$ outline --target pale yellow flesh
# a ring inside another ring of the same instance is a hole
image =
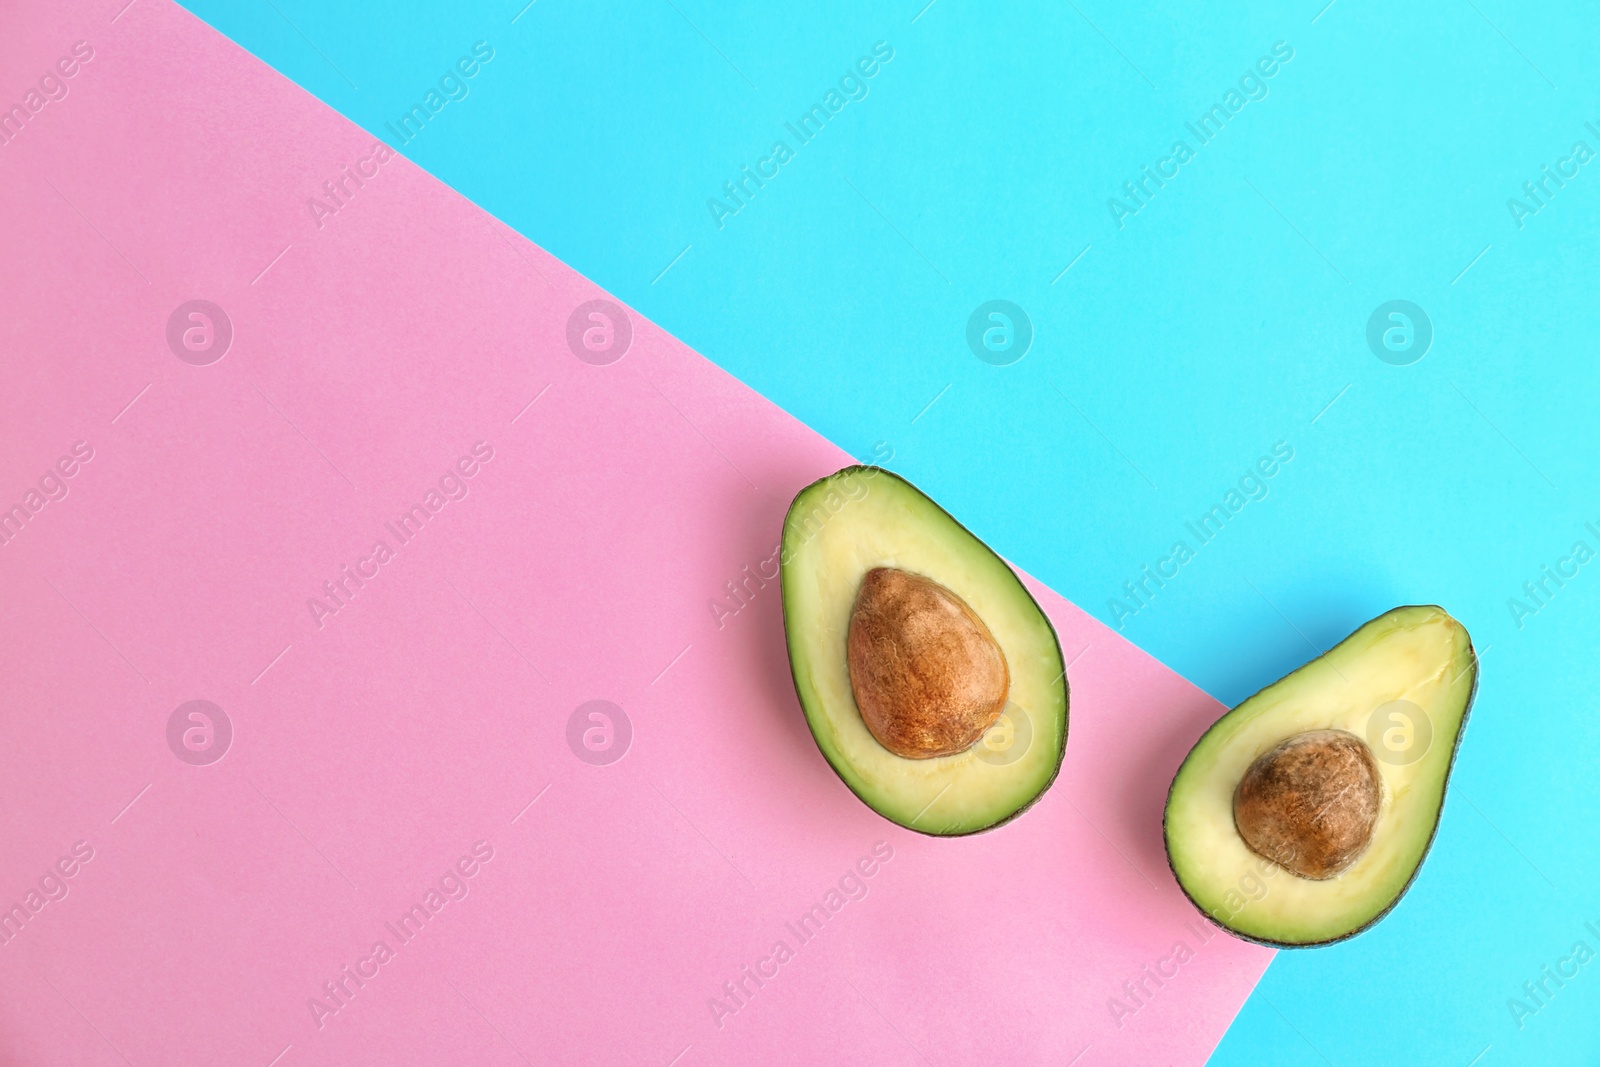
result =
[[[797,689],[817,743],[837,772],[870,806],[895,822],[929,833],[954,835],[993,825],[1029,803],[1051,780],[1059,764],[1064,735],[1066,699],[1060,648],[1047,620],[1004,562],[917,490],[891,475],[871,468],[851,468],[806,491],[791,512],[785,531],[783,569],[784,610]],[[1000,766],[978,758],[976,747],[955,755],[925,760],[906,759],[888,751],[869,733],[853,699],[847,664],[846,637],[856,594],[866,572],[880,566],[896,567],[937,581],[961,597],[985,623],[1005,654],[1011,677],[1010,702],[1026,711],[1034,734],[1025,755]]]
[[[1231,710],[1195,747],[1173,783],[1166,814],[1166,839],[1174,871],[1193,900],[1221,924],[1253,938],[1291,944],[1322,942],[1356,931],[1383,912],[1405,888],[1424,855],[1434,831],[1457,738],[1475,682],[1476,664],[1465,629],[1445,612],[1435,607],[1406,607],[1376,618],[1330,652]],[[1240,778],[1256,758],[1292,734],[1334,728],[1367,739],[1372,712],[1397,699],[1420,706],[1431,724],[1432,740],[1423,758],[1404,766],[1378,759],[1384,797],[1370,846],[1353,865],[1337,877],[1322,882],[1301,878],[1249,851],[1234,826],[1233,797]]]

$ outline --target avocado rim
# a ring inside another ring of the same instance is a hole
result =
[[[910,826],[881,812],[853,786],[817,738],[801,696],[794,658],[794,643],[790,638],[789,591],[789,562],[780,542],[780,593],[785,635],[785,650],[793,686],[811,738],[831,770],[868,810],[897,826],[933,838],[957,838],[989,832],[1007,824],[1028,811],[1051,789],[1059,775],[1067,746],[1070,717],[1070,684],[1064,669],[1060,679],[1063,700],[1061,736],[1056,759],[1048,777],[1033,796],[1010,814],[988,825],[957,832],[943,832]],[[812,490],[842,475],[864,472],[870,477],[887,476],[921,496],[978,544],[1000,560],[1018,591],[1031,603],[1048,630],[1059,661],[1066,667],[1058,635],[1051,620],[1018,576],[1013,566],[939,504],[907,479],[884,468],[866,464],[851,464],[806,485],[798,491],[786,512],[782,529],[786,533],[790,519],[801,500]]]
[[[1449,794],[1449,783],[1477,694],[1480,679],[1479,662],[1470,631],[1443,607],[1436,604],[1411,604],[1393,607],[1361,624],[1319,659],[1337,649],[1367,626],[1393,613],[1414,608],[1437,610],[1456,622],[1466,635],[1472,672],[1472,686],[1467,696],[1441,784],[1440,806],[1422,850],[1407,880],[1383,909],[1361,925],[1341,935],[1320,940],[1299,942],[1275,940],[1245,933],[1230,927],[1207,912],[1189,892],[1173,864],[1168,831],[1168,817],[1171,810],[1172,792],[1194,752],[1205,738],[1236,709],[1310,663],[1305,663],[1258,690],[1223,713],[1193,744],[1173,776],[1163,808],[1162,823],[1163,844],[1169,870],[1184,896],[1205,919],[1237,939],[1275,949],[1306,949],[1324,947],[1348,940],[1365,932],[1386,917],[1404,898],[1420,874],[1437,836]]]

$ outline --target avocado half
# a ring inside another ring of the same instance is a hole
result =
[[[1012,569],[986,545],[909,482],[879,467],[851,466],[809,485],[797,495],[786,517],[782,536],[781,585],[789,660],[799,702],[820,752],[847,786],[873,810],[901,826],[933,836],[957,836],[988,830],[1020,814],[1050,786],[1059,771],[1067,737],[1068,691],[1061,649],[1052,625]],[[881,745],[866,725],[854,699],[847,657],[847,636],[856,596],[869,570],[888,566],[933,580],[960,597],[983,622],[1003,652],[1010,671],[1009,701],[999,720],[972,747],[952,755],[923,759],[904,758]]]
[[[1479,665],[1467,630],[1444,610],[1432,605],[1398,607],[1367,623],[1327,653],[1252,696],[1219,719],[1194,746],[1174,777],[1165,810],[1164,833],[1170,868],[1189,899],[1215,923],[1241,938],[1274,947],[1309,947],[1344,940],[1372,926],[1396,905],[1418,873],[1435,835],[1453,762],[1476,690]],[[1287,739],[1313,731],[1342,731],[1365,741],[1375,759],[1381,800],[1366,849],[1342,873],[1320,880],[1302,877],[1247,846],[1235,821],[1235,793],[1247,770]]]

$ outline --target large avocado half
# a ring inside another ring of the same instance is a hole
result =
[[[1067,735],[1068,693],[1061,650],[1052,625],[1010,567],[976,537],[906,480],[880,468],[854,465],[810,485],[797,495],[786,517],[782,538],[781,582],[788,651],[796,691],[811,732],[824,757],[847,786],[874,811],[907,828],[932,835],[955,836],[987,830],[1019,814],[1045,791],[1059,772]],[[1010,676],[1003,711],[969,748],[929,758],[907,758],[885,747],[865,722],[852,686],[853,634],[858,599],[884,569],[933,583],[958,598],[998,645]]]
[[[1371,620],[1326,654],[1257,693],[1219,719],[1195,745],[1176,774],[1167,801],[1163,828],[1170,865],[1184,892],[1212,921],[1244,939],[1279,947],[1305,947],[1343,940],[1368,928],[1392,909],[1413,881],[1434,838],[1454,757],[1476,691],[1478,666],[1470,637],[1462,625],[1437,606],[1405,606]]]

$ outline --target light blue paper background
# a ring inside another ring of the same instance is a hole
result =
[[[1483,681],[1432,857],[1405,902],[1377,929],[1336,948],[1280,954],[1215,1054],[1216,1064],[1588,1063],[1600,1048],[1600,962],[1589,963],[1519,1028],[1507,1003],[1600,923],[1596,634],[1600,634],[1600,561],[1590,562],[1519,626],[1507,602],[1600,524],[1596,267],[1600,160],[1589,163],[1519,228],[1506,202],[1581,139],[1600,152],[1599,13],[1592,4],[1467,0],[1119,5],[1100,0],[712,5],[704,1],[382,4],[296,0],[187,0],[191,10],[378,136],[479,39],[497,54],[403,151],[414,160],[854,454],[890,460],[1006,556],[1110,623],[1108,601],[1183,538],[1198,552],[1121,632],[1225,702],[1235,703],[1394,604],[1438,601],[1468,624],[1483,658]],[[1031,351],[1010,367],[980,362],[964,341],[969,313],[996,297],[1024,307],[1035,331]],[[1432,349],[1409,367],[1381,362],[1365,343],[1368,315],[1391,298],[1416,302],[1434,325]],[[1185,129],[1280,40],[1295,53],[1209,145]],[[1295,457],[1204,547],[1185,530],[1281,440]],[[785,130],[881,40],[895,55],[808,145]],[[719,230],[705,202],[782,138],[795,156]],[[1106,202],[1182,138],[1196,157],[1119,229]]]

